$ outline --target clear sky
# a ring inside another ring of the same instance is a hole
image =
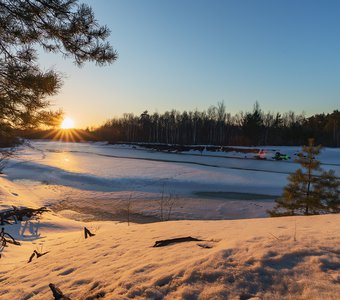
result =
[[[53,98],[54,108],[63,108],[67,115],[74,118],[77,126],[82,127],[100,124],[111,117],[120,116],[125,112],[140,114],[145,110],[163,112],[171,109],[184,110],[205,109],[223,100],[229,112],[250,111],[257,100],[264,111],[284,112],[291,110],[308,115],[340,109],[340,1],[252,0],[245,1],[211,0],[82,0],[93,8],[99,24],[106,24],[111,30],[110,42],[119,54],[119,59],[110,66],[98,67],[90,63],[79,69],[69,59],[65,60],[59,55],[42,54],[41,63],[45,68],[54,67],[65,76],[64,85],[60,94]]]

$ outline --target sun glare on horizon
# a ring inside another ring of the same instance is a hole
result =
[[[65,117],[60,126],[61,129],[70,129],[74,128],[74,124],[75,126],[73,119],[69,118],[70,117]]]
[[[53,141],[61,140],[59,141],[72,142],[83,141],[87,139],[90,139],[90,134],[84,130],[79,129],[75,130],[75,123],[73,119],[69,117],[65,116],[65,117],[57,128],[47,131],[46,135],[43,136],[43,138],[55,140]]]

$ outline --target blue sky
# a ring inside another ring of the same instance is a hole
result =
[[[45,68],[54,67],[66,75],[61,93],[53,99],[54,108],[62,107],[68,115],[74,118],[78,126],[97,125],[114,116],[120,116],[125,112],[141,113],[145,110],[163,112],[171,109],[184,110],[205,109],[223,100],[231,113],[251,110],[255,101],[259,102],[264,111],[284,112],[291,110],[308,115],[340,109],[340,1],[270,1],[164,0],[87,0],[100,24],[106,24],[111,30],[110,42],[119,54],[119,59],[108,67],[99,67],[89,63],[80,69],[74,66],[71,60],[63,60],[60,55],[42,55],[41,62]]]

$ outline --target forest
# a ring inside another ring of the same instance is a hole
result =
[[[157,112],[150,113],[146,110],[139,115],[131,113],[126,113],[122,116],[109,119],[102,125],[96,128],[88,128],[84,130],[74,130],[71,140],[78,141],[107,141],[111,143],[153,143],[187,145],[219,145],[228,146],[232,145],[247,146],[272,145],[304,145],[309,138],[313,138],[317,144],[329,147],[340,147],[340,110],[335,110],[331,113],[320,113],[307,117],[303,114],[297,114],[292,111],[281,113],[263,112],[259,105],[256,101],[251,112],[240,112],[233,115],[227,111],[224,102],[220,102],[216,105],[210,106],[207,110],[181,111],[175,110],[167,111],[161,114]],[[70,139],[70,135],[56,134],[57,128],[41,130],[34,129],[16,132],[18,136],[31,139],[50,138],[65,140]]]
[[[111,142],[129,142],[158,143],[188,145],[238,145],[247,146],[270,145],[303,145],[310,138],[314,138],[316,143],[331,147],[340,147],[340,110],[335,110],[329,114],[322,113],[307,117],[302,114],[297,114],[292,111],[284,113],[264,113],[256,101],[251,112],[240,112],[234,115],[227,112],[224,102],[220,102],[216,105],[212,106],[203,111],[186,111],[180,112],[176,110],[167,111],[162,114],[155,112],[151,114],[146,110],[139,115],[128,113],[118,118],[112,118],[100,127],[87,131],[95,140],[105,140]]]

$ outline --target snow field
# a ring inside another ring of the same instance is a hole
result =
[[[51,299],[51,293],[48,287],[48,283],[54,283],[71,299],[162,299],[243,299],[253,297],[260,299],[336,299],[340,292],[339,257],[340,240],[338,235],[340,224],[339,216],[333,215],[263,219],[219,221],[177,221],[146,224],[133,224],[129,226],[125,223],[98,222],[85,225],[97,235],[84,240],[81,226],[67,229],[56,226],[60,221],[47,213],[40,222],[41,238],[35,240],[36,245],[50,252],[29,264],[26,262],[34,246],[31,242],[24,242],[20,249],[22,256],[18,256],[13,246],[5,252],[2,262],[12,263],[0,272],[0,297],[4,299]],[[155,241],[180,236],[191,236],[206,240],[202,242],[188,242],[160,248],[152,248]],[[202,249],[198,244],[211,247]],[[54,219],[52,223],[48,223],[48,219]]]

